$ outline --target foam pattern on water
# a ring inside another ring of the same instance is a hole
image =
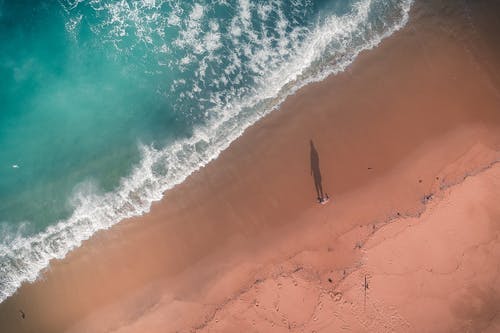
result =
[[[181,182],[189,175],[214,159],[251,125],[278,106],[288,96],[304,85],[344,70],[361,51],[371,49],[406,23],[412,0],[355,0],[343,14],[329,13],[317,16],[314,21],[297,24],[311,9],[313,4],[307,1],[293,1],[285,3],[291,10],[283,11],[284,1],[255,2],[244,0],[231,4],[225,1],[190,3],[176,1],[144,0],[140,1],[70,0],[59,0],[67,16],[66,31],[73,38],[77,39],[84,24],[96,35],[96,44],[110,44],[123,55],[153,59],[156,66],[146,69],[154,76],[176,76],[167,86],[158,85],[157,93],[171,102],[176,112],[189,115],[193,125],[192,136],[162,146],[140,145],[142,160],[128,176],[123,178],[115,191],[104,193],[90,183],[80,184],[71,200],[74,210],[70,218],[55,223],[41,233],[28,237],[21,232],[1,231],[4,235],[0,248],[0,302],[12,295],[23,282],[33,282],[52,259],[60,259],[98,231],[109,228],[121,220],[148,212],[152,202],[160,200],[165,192]]]

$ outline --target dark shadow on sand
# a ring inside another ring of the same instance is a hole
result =
[[[310,155],[311,175],[313,176],[314,182],[315,187],[317,195],[317,200],[320,201],[325,197],[324,194],[322,186],[322,178],[320,168],[319,155],[316,149],[312,140],[310,140]]]

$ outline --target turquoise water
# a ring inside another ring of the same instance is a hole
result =
[[[152,201],[159,200],[164,192],[184,180],[186,176],[213,159],[250,125],[277,106],[288,95],[305,84],[344,70],[361,51],[372,47],[405,24],[411,0],[250,1],[86,0],[0,0],[0,301],[12,294],[23,281],[33,281],[52,258],[60,258],[98,230],[107,228],[124,218],[147,213]]]

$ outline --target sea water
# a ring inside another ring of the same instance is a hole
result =
[[[278,106],[285,97],[304,85],[344,70],[361,51],[373,48],[383,39],[402,27],[407,21],[412,0],[269,0],[265,1],[235,0],[204,1],[180,0],[0,0],[0,302],[9,297],[24,281],[34,281],[51,259],[61,258],[98,230],[105,229],[125,218],[146,213],[152,203],[194,171],[211,161],[250,125]]]

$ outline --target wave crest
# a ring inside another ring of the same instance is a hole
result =
[[[98,13],[106,12],[107,20],[93,27],[119,49],[121,40],[132,25],[140,43],[152,44],[152,50],[161,54],[176,52],[181,55],[173,61],[158,61],[159,68],[171,66],[181,71],[188,66],[194,66],[195,77],[181,76],[169,87],[163,87],[161,92],[175,98],[176,104],[182,105],[185,100],[198,100],[197,108],[201,109],[204,121],[194,127],[193,136],[174,142],[160,149],[141,144],[141,161],[128,177],[123,178],[115,192],[101,193],[91,185],[80,188],[72,199],[75,209],[70,218],[54,224],[41,233],[30,237],[17,235],[4,238],[0,246],[0,302],[11,296],[24,281],[33,282],[52,259],[60,259],[98,231],[109,228],[123,219],[147,213],[153,202],[161,199],[164,192],[179,184],[189,175],[213,160],[251,125],[281,104],[286,97],[305,85],[344,70],[361,51],[371,49],[406,23],[412,0],[361,0],[356,2],[348,13],[338,16],[332,13],[309,26],[291,27],[290,19],[281,9],[281,2],[276,0],[263,4],[252,4],[247,0],[241,0],[233,8],[237,14],[226,24],[208,18],[206,5],[196,4],[186,9],[175,1],[169,1],[170,9],[168,17],[159,14],[166,2],[151,0],[130,3],[125,1],[109,2],[98,0],[68,0],[62,4],[69,15],[75,11],[67,27],[74,34],[85,12],[77,9],[85,3]],[[169,46],[164,43],[165,31],[172,27],[177,28],[179,38]],[[213,74],[219,51],[222,47],[227,52],[220,70]],[[298,14],[307,9],[303,3],[294,8]],[[276,18],[275,27],[267,27],[270,16]],[[188,15],[182,15],[188,9]]]

